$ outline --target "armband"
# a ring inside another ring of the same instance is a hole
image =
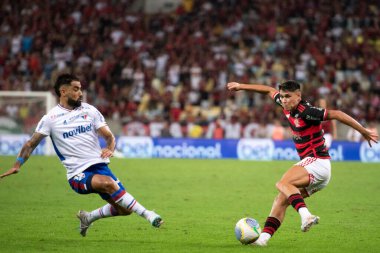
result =
[[[22,157],[17,157],[16,160],[17,161],[22,165],[25,161]]]

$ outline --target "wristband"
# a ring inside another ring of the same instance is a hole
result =
[[[16,160],[17,161],[22,165],[25,161],[22,157],[17,157]]]

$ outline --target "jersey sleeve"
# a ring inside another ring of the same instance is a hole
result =
[[[318,122],[325,121],[327,116],[327,111],[326,109],[312,106],[307,106],[302,114],[304,119],[313,122]]]
[[[91,106],[92,111],[94,115],[93,114],[95,129],[98,129],[104,126],[107,126],[107,124],[103,115],[93,106]]]
[[[282,104],[280,98],[280,93],[277,91],[272,97],[272,98],[276,104],[282,107]]]
[[[51,134],[51,123],[48,116],[46,115],[44,115],[39,122],[36,128],[35,132],[48,136]]]

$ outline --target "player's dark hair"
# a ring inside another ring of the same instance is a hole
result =
[[[60,91],[60,87],[64,85],[70,85],[72,81],[79,81],[79,78],[74,75],[70,74],[63,74],[59,75],[55,83],[54,88],[57,95],[59,97],[61,96]]]
[[[279,85],[279,90],[288,91],[293,92],[297,90],[300,90],[300,86],[301,87],[299,82],[293,80],[289,80],[284,82]]]

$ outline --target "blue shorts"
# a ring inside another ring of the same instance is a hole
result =
[[[68,181],[70,185],[73,190],[80,194],[84,194],[97,193],[101,196],[102,199],[107,200],[111,198],[111,195],[110,195],[106,193],[101,193],[92,189],[91,185],[92,177],[95,175],[105,175],[110,177],[114,179],[118,184],[120,188],[119,192],[121,189],[124,193],[125,189],[121,182],[116,178],[108,167],[108,165],[104,163],[100,163],[90,166],[89,168],[73,177],[68,180]]]

